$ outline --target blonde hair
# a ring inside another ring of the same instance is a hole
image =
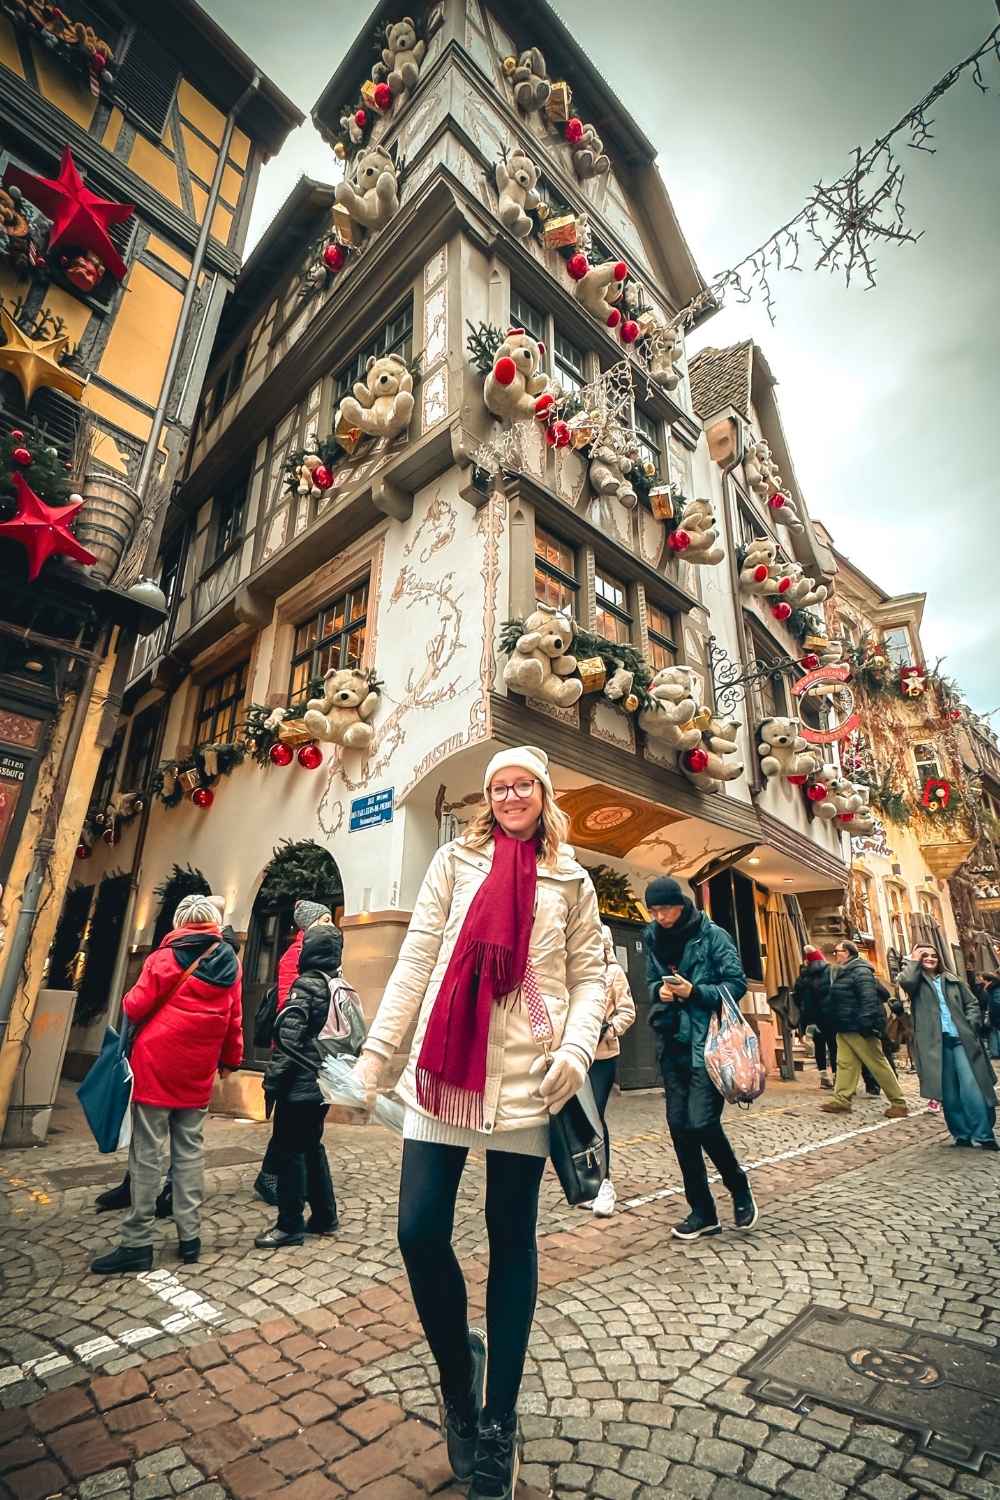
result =
[[[543,782],[538,784],[542,787],[542,811],[540,820],[542,835],[539,863],[552,866],[557,862],[560,845],[568,841],[569,821]],[[487,806],[470,823],[461,837],[462,843],[473,849],[481,849],[493,839],[497,823],[491,804],[487,800]]]

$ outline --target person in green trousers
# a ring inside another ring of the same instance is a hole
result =
[[[830,1010],[837,1034],[837,1069],[834,1091],[829,1102],[819,1107],[826,1113],[848,1113],[864,1066],[884,1091],[889,1104],[884,1117],[891,1119],[907,1117],[908,1110],[897,1079],[884,1054],[881,1039],[885,1025],[885,1012],[879,983],[870,964],[860,958],[857,946],[849,940],[842,940],[834,950],[835,967],[830,992]]]

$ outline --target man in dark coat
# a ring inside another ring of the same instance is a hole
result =
[[[911,1001],[914,1033],[912,1048],[922,1097],[940,1099],[946,1123],[957,1147],[973,1146],[992,1151],[999,1150],[995,1137],[996,1104],[994,1071],[980,1037],[982,1026],[979,1000],[962,980],[944,967],[936,950],[927,944],[916,947],[901,971],[899,982]]]
[[[337,1205],[322,1133],[328,1108],[317,1082],[323,1055],[317,1040],[327,1020],[331,1001],[331,982],[340,972],[343,942],[340,931],[330,924],[309,929],[302,945],[299,974],[275,1023],[274,1051],[263,1075],[265,1098],[276,1110],[272,1146],[277,1185],[278,1217],[274,1228],[256,1237],[255,1246],[266,1250],[303,1244],[306,1235],[330,1235],[338,1228]],[[308,1200],[312,1215],[306,1223],[302,1212]]]
[[[660,876],[646,887],[645,903],[653,919],[644,932],[650,1005],[649,1020],[656,1033],[658,1054],[666,1093],[667,1121],[691,1211],[686,1220],[672,1228],[673,1236],[686,1241],[722,1232],[708,1179],[704,1156],[708,1154],[733,1198],[735,1227],[749,1230],[758,1220],[758,1210],[748,1180],[720,1123],[724,1101],[705,1068],[704,1051],[712,1016],[721,1012],[723,988],[737,1003],[748,988],[737,949],[728,934],[696,909],[676,880]]]
[[[904,1118],[908,1112],[898,1081],[883,1052],[881,1039],[885,1026],[885,1013],[879,983],[870,964],[860,958],[857,945],[844,939],[834,950],[835,969],[832,976],[830,1005],[837,1036],[837,1071],[833,1097],[820,1108],[829,1113],[849,1113],[864,1065],[884,1091],[889,1103],[885,1118]]]

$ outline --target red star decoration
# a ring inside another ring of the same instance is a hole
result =
[[[20,473],[12,475],[18,502],[18,513],[13,519],[0,523],[0,537],[15,540],[24,547],[28,558],[28,581],[35,581],[48,558],[56,555],[65,555],[82,564],[93,564],[97,559],[80,544],[67,528],[82,506],[82,500],[60,507],[49,506],[36,495]]]
[[[124,222],[133,215],[133,205],[119,204],[100,198],[86,188],[75,165],[70,148],[65,147],[58,178],[54,180],[44,178],[15,167],[9,167],[4,177],[5,184],[15,186],[53,222],[48,249],[53,251],[60,247],[93,251],[120,282],[128,270],[107,232],[110,226]]]

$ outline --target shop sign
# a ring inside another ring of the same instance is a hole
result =
[[[351,800],[350,812],[350,832],[360,831],[393,822],[395,789],[391,788]]]
[[[854,706],[853,694],[845,686],[851,674],[851,667],[845,663],[817,667],[796,680],[792,686],[793,695],[799,698],[807,694],[811,697],[827,696],[823,688],[829,689],[829,703],[832,710],[834,704],[833,691],[838,690],[843,704],[844,716],[832,727],[822,730],[814,729],[803,723],[798,731],[808,743],[818,745],[832,744],[841,741],[860,726],[860,717]]]

